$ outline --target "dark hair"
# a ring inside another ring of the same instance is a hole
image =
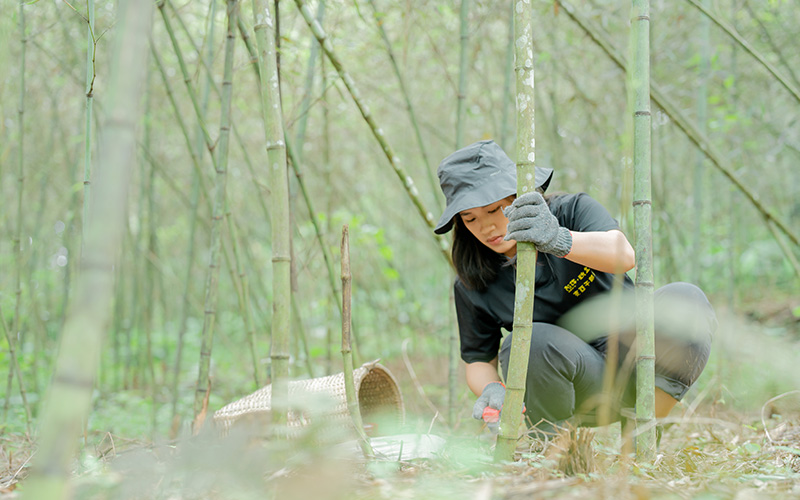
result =
[[[454,218],[453,232],[452,257],[458,277],[468,288],[480,291],[485,290],[492,281],[497,277],[497,273],[500,267],[510,262],[505,256],[495,252],[481,242],[467,229],[462,220],[460,214],[456,214]],[[566,193],[562,192],[543,195],[548,205],[555,199]]]
[[[496,278],[498,269],[506,259],[503,255],[495,252],[479,241],[465,226],[460,215],[454,216],[452,255],[453,261],[459,278],[468,288],[480,291],[485,290],[489,284]]]

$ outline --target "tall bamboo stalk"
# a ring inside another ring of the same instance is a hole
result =
[[[633,58],[633,78],[632,83],[635,103],[634,120],[634,219],[636,230],[636,258],[637,262],[636,283],[636,345],[637,349],[636,372],[637,387],[636,394],[636,456],[638,461],[651,462],[655,454],[656,439],[654,421],[655,416],[654,379],[655,356],[654,351],[653,272],[651,202],[651,124],[650,101],[650,46],[649,42],[650,12],[649,0],[633,0],[631,20],[635,38]]]
[[[194,431],[198,431],[205,413],[204,403],[207,399],[210,388],[210,380],[209,373],[216,316],[219,272],[219,256],[222,244],[222,229],[226,198],[228,151],[230,134],[233,68],[235,41],[236,18],[238,14],[238,5],[236,0],[227,0],[227,29],[226,33],[220,128],[219,136],[216,148],[216,170],[214,204],[212,217],[209,267],[206,279],[206,288],[204,312],[204,320],[198,377],[194,405],[195,426]]]
[[[377,125],[369,109],[363,101],[353,79],[345,70],[341,62],[334,52],[331,43],[323,29],[314,19],[304,0],[294,0],[305,21],[321,45],[326,56],[336,70],[365,121],[368,125],[398,177],[405,187],[406,191],[419,214],[432,230],[435,226],[433,215],[424,207],[412,177],[401,167],[399,157],[397,157],[385,138],[383,130]],[[452,265],[452,261],[446,240],[440,236],[431,232],[437,241],[440,250],[444,258]]]
[[[513,461],[521,421],[532,333],[537,252],[533,243],[517,242],[517,265],[512,344],[506,386],[506,393],[494,457],[496,461]],[[515,57],[517,122],[517,192],[518,196],[535,190],[535,143],[533,21],[533,8],[520,8],[515,11]]]
[[[255,387],[260,389],[261,383],[258,371],[259,367],[259,358],[256,351],[255,330],[251,310],[249,286],[249,281],[239,249],[237,233],[237,225],[231,214],[230,209],[226,209],[226,215],[229,237],[232,243],[235,262],[237,272],[241,286],[241,293],[237,293],[240,311],[245,327],[245,335],[251,357]]]
[[[693,258],[689,259],[690,263],[690,276],[692,282],[698,284],[702,282],[701,277],[700,255],[703,251],[702,235],[703,213],[703,201],[705,170],[704,165],[705,155],[697,149],[693,173],[692,226],[692,253]],[[697,109],[697,123],[700,133],[707,134],[708,109],[708,82],[710,78],[710,20],[704,16],[700,22],[700,57],[699,80],[696,103]],[[702,0],[707,8],[710,0]]]
[[[511,84],[513,72],[514,48],[514,20],[515,2],[509,2],[508,38],[507,42],[504,80],[502,97],[501,114],[500,145],[504,150],[508,150],[509,134],[509,110],[514,99],[514,95],[511,91]]]
[[[265,130],[265,143],[269,164],[272,198],[273,306],[271,359],[273,392],[272,397],[273,416],[275,423],[286,421],[286,413],[279,408],[288,403],[289,335],[291,324],[291,268],[288,178],[286,166],[286,154],[281,107],[278,72],[274,42],[274,27],[270,12],[264,0],[253,0],[254,29],[259,53],[259,64],[261,79],[260,89]]]
[[[764,205],[758,197],[723,159],[723,155],[710,142],[673,102],[667,98],[660,86],[651,80],[650,89],[652,99],[671,119],[684,133],[706,156],[719,171],[728,178],[747,199],[753,207],[776,225],[791,241],[796,246],[800,246],[800,237],[772,210]],[[585,32],[622,70],[626,71],[627,65],[626,61],[613,46],[608,37],[597,25],[580,15],[572,5],[565,0],[557,0],[567,13]]]
[[[460,9],[460,44],[459,67],[459,78],[457,100],[456,135],[456,149],[460,149],[463,144],[466,100],[467,76],[467,58],[469,35],[468,26],[469,0],[461,0]]]
[[[295,140],[299,147],[298,159],[302,160],[303,157],[306,129],[310,107],[311,98],[316,71],[316,63],[319,52],[319,44],[313,34],[311,36],[311,47],[307,64],[306,76],[297,127],[297,132],[295,136]],[[316,15],[316,21],[321,25],[324,18],[326,4],[325,0],[319,0]]]
[[[91,172],[92,168],[91,155],[92,118],[94,81],[96,76],[95,69],[96,39],[94,34],[95,22],[95,11],[94,0],[87,0],[87,43],[86,66],[86,79],[85,126],[84,149],[84,188],[83,192],[84,196],[82,230],[82,239],[85,238],[85,234],[88,217],[90,213],[91,193]]]
[[[152,20],[152,3],[121,0],[119,4],[116,43],[109,59],[110,64],[107,106],[107,120],[103,130],[92,207],[81,263],[81,269],[62,335],[55,371],[40,423],[40,440],[32,474],[26,485],[25,497],[56,499],[66,498],[70,466],[82,423],[89,413],[101,342],[110,318],[113,293],[113,269],[118,258],[124,227],[128,179],[135,156],[135,127],[140,116],[139,104],[143,89],[146,67],[146,44]]]
[[[361,416],[358,399],[355,390],[353,375],[354,368],[350,343],[351,337],[351,286],[352,278],[350,270],[349,241],[348,225],[346,223],[342,229],[341,252],[342,309],[342,352],[344,368],[344,378],[348,411],[351,416],[354,427],[359,437],[359,442],[363,453],[367,458],[375,456],[369,440],[365,433]]]
[[[25,33],[24,0],[20,0],[19,9],[19,19],[21,50],[20,59],[20,84],[18,114],[18,153],[17,192],[17,212],[15,232],[13,240],[15,269],[14,274],[14,284],[15,301],[13,321],[11,329],[11,334],[8,338],[9,342],[9,348],[13,351],[16,339],[22,324],[20,320],[22,296],[22,283],[21,279],[22,261],[22,252],[21,241],[23,214],[24,166],[24,121],[26,54],[27,37]],[[10,365],[7,381],[6,396],[3,411],[5,420],[8,412],[14,372]]]
[[[155,436],[157,424],[157,412],[156,395],[158,391],[158,385],[156,379],[153,355],[153,325],[155,294],[155,276],[156,270],[153,259],[156,255],[156,220],[155,197],[155,177],[156,169],[153,161],[151,162],[146,183],[142,180],[142,185],[147,187],[147,247],[144,253],[145,279],[144,329],[146,348],[147,373],[150,383],[149,390],[151,398],[151,436]],[[152,79],[149,71],[146,86],[146,106],[144,120],[144,147],[149,153],[151,146],[152,119],[151,115],[152,107]]]
[[[399,87],[404,99],[407,112],[413,128],[422,159],[422,166],[424,169],[432,191],[437,206],[441,211],[442,205],[438,195],[441,191],[433,169],[431,168],[427,153],[412,102],[409,96],[404,79],[401,73],[390,41],[384,27],[383,15],[378,11],[374,0],[370,0],[370,5],[373,10],[375,20],[380,34],[390,60],[393,70],[398,81]],[[459,114],[458,123],[457,127],[461,127],[461,114]],[[462,112],[461,107],[461,100],[459,100],[459,111]],[[460,148],[459,144],[456,149]]]

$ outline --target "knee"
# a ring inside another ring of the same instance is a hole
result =
[[[682,282],[674,282],[659,288],[654,295],[655,330],[657,337],[665,337],[694,344],[709,345],[717,328],[718,324],[714,310],[703,291],[694,284]]]

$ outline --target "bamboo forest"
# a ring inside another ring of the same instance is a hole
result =
[[[0,499],[513,499],[522,498],[759,500],[800,498],[800,11],[795,0],[4,0],[0,23],[0,230],[0,405]]]

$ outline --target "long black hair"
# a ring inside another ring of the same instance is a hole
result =
[[[460,215],[456,214],[454,218],[452,256],[458,277],[468,288],[480,291],[484,291],[497,276],[498,270],[505,264],[510,264],[509,260],[502,254],[497,253],[479,241],[465,226]],[[552,200],[565,193],[561,191],[543,196],[549,206]]]
[[[504,255],[496,253],[478,240],[465,226],[460,215],[456,214],[453,228],[454,232],[452,250],[452,257],[458,276],[468,288],[483,291],[496,278],[499,267],[508,260]]]

